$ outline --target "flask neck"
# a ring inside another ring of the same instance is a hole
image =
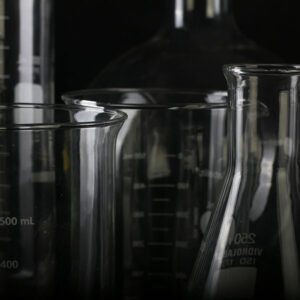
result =
[[[218,25],[223,26],[226,24],[234,23],[233,19],[232,8],[232,0],[169,0],[169,6],[168,11],[170,12],[169,21],[169,26],[175,29],[197,29],[201,28],[206,24],[218,26]]]
[[[300,67],[295,66],[275,65],[250,65],[246,66],[230,66],[225,68],[225,74],[228,81],[230,106],[233,108],[232,113],[231,131],[232,137],[233,155],[237,169],[247,171],[246,168],[251,160],[257,171],[262,170],[268,172],[269,180],[271,180],[273,172],[280,169],[290,169],[294,164],[296,167],[295,159],[300,159],[299,139],[297,136],[297,132],[300,125],[299,111],[300,103],[299,93],[300,81]]]

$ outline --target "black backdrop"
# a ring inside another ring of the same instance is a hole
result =
[[[57,100],[64,91],[86,88],[95,75],[110,61],[134,46],[146,40],[156,32],[163,22],[165,15],[165,0],[56,0],[55,4],[56,64],[56,88]],[[244,34],[266,48],[279,55],[288,63],[300,63],[300,14],[297,5],[300,0],[234,0],[234,10],[237,23]]]

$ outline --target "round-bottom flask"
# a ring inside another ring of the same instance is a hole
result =
[[[234,19],[232,0],[167,0],[168,5],[166,22],[157,35],[147,42],[133,49],[107,65],[91,83],[90,88],[160,88],[222,90],[226,90],[226,82],[222,73],[222,65],[232,63],[255,63],[259,62],[270,63],[280,62],[281,59],[248,39],[241,33]]]

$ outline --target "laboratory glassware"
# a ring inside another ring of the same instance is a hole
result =
[[[61,298],[68,299],[72,297],[83,299],[112,299],[115,288],[114,284],[115,250],[115,209],[114,160],[116,136],[125,118],[124,113],[96,108],[81,108],[63,105],[27,104],[0,105],[0,149],[10,150],[6,153],[1,151],[0,162],[1,166],[0,181],[0,299],[54,299]]]
[[[53,5],[53,0],[0,0],[0,103],[30,102],[37,103],[54,103],[54,66],[53,62],[54,58]]]
[[[0,103],[15,103],[19,102],[36,103],[54,103],[54,71],[53,62],[54,58],[53,13],[53,0],[0,0]],[[11,149],[5,149],[3,144],[0,150],[0,157],[8,155]],[[46,139],[44,148],[51,147]],[[18,145],[18,151],[23,152],[22,145]],[[6,172],[2,168],[0,165],[0,172]],[[48,152],[53,151],[49,148]]]
[[[185,299],[187,280],[192,268],[206,225],[212,211],[226,167],[226,104],[227,92],[199,92],[167,90],[102,89],[69,92],[63,96],[64,103],[88,106],[97,105],[120,109],[128,115],[128,119],[123,126],[117,139],[117,200],[118,264],[118,299],[153,299],[153,297],[163,297],[167,299]]]
[[[168,6],[166,20],[159,32],[146,43],[131,50],[107,65],[96,77],[91,84],[89,88],[168,88],[218,90],[227,90],[226,83],[222,73],[222,64],[237,63],[270,63],[281,62],[280,58],[251,41],[240,32],[234,19],[232,0],[166,0]],[[98,42],[103,44],[103,39]]]
[[[266,299],[299,299],[300,291],[300,272],[299,257],[300,253],[299,198],[299,124],[300,101],[299,92],[300,66],[280,65],[229,65],[224,68],[229,88],[229,94],[231,121],[231,147],[229,151],[231,160],[225,185],[202,245],[189,284],[189,290],[193,299]]]

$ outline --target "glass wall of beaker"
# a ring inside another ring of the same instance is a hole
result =
[[[299,171],[299,135],[300,125],[299,121],[300,103],[299,93],[300,66],[278,65],[234,65],[225,67],[225,73],[229,87],[231,110],[231,159],[232,171],[229,175],[219,203],[212,217],[208,232],[199,253],[190,282],[190,292],[198,299],[266,299],[299,299],[300,293],[300,233],[299,218],[300,214]]]
[[[0,106],[0,261],[0,299],[53,299],[60,298],[69,299],[73,296],[77,299],[96,299],[100,296],[110,300],[114,291],[115,238],[114,221],[114,157],[116,136],[125,118],[124,113],[96,108],[82,108],[67,106],[17,104]]]
[[[163,297],[167,299],[185,299],[187,282],[204,232],[217,196],[218,190],[223,178],[226,165],[226,102],[227,94],[222,92],[207,93],[167,90],[90,90],[67,93],[63,98],[66,103],[90,106],[97,105],[121,109],[129,115],[119,135],[117,143],[118,194],[117,199],[118,267],[120,267],[118,274],[118,299],[153,299],[153,297]]]

